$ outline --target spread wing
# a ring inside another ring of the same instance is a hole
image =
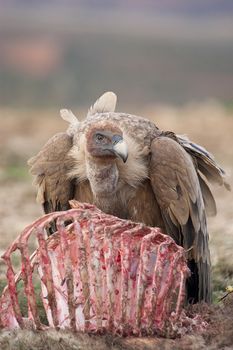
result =
[[[43,206],[45,213],[56,211],[65,210],[69,208],[69,204],[68,201],[73,198],[74,188],[74,184],[66,177],[71,165],[71,161],[68,156],[68,153],[72,146],[72,137],[65,133],[58,133],[52,137],[35,157],[31,158],[28,162],[31,174],[35,176],[35,182],[38,187],[37,199]]]
[[[203,300],[210,301],[210,255],[208,245],[208,236],[206,222],[205,208],[198,176],[192,158],[179,143],[168,137],[158,137],[152,142],[151,149],[150,178],[151,184],[163,218],[167,233],[173,237],[176,242],[184,247],[187,252],[188,262],[192,274],[188,281],[188,297],[194,301]]]

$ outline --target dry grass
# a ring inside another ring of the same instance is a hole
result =
[[[117,336],[107,335],[97,336],[99,335],[75,334],[70,331],[59,331],[51,329],[46,331],[18,330],[12,331],[4,330],[0,331],[0,349],[3,350],[64,350],[118,350],[152,350],[156,349],[167,350],[205,350],[232,349],[233,341],[232,315],[233,307],[233,298],[229,298],[226,304],[213,307],[209,307],[205,305],[190,307],[189,314],[191,315],[197,312],[201,314],[204,320],[208,322],[209,326],[205,331],[193,332],[176,339],[167,339],[159,337],[143,337],[139,338],[133,337],[122,338]]]

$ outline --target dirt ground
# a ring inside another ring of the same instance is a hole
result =
[[[42,214],[41,208],[35,203],[35,189],[32,185],[32,179],[28,174],[26,163],[27,159],[34,155],[53,133],[65,130],[67,124],[59,118],[59,111],[52,110],[42,111],[31,111],[0,109],[0,147],[1,151],[0,170],[0,250],[1,254],[25,226],[29,224]],[[137,114],[153,119],[161,129],[174,131],[180,134],[185,134],[194,141],[207,148],[215,157],[219,163],[227,172],[229,182],[233,188],[233,109],[225,107],[215,101],[207,101],[200,104],[192,103],[181,107],[163,106],[147,106]],[[228,192],[222,188],[214,188],[218,211],[217,216],[208,220],[213,271],[214,293],[215,303],[220,296],[224,295],[226,286],[233,283],[233,203],[232,192]],[[216,319],[216,313],[212,312],[211,317],[215,324],[221,324],[222,338],[219,342],[215,341],[218,332],[212,327],[211,331],[206,336],[198,335],[187,335],[182,341],[184,345],[170,340],[165,343],[159,340],[157,346],[161,349],[200,349],[204,348],[215,349],[220,348],[233,349],[233,335],[228,326],[233,323],[231,307],[231,318],[228,313],[224,313],[220,323]],[[107,342],[92,341],[89,345],[96,349],[155,349],[155,342],[151,346],[147,340],[126,340],[122,343],[118,340],[110,346]],[[0,349],[17,349],[14,338],[20,339],[21,333],[17,333],[17,337],[8,332],[2,332],[0,339]],[[42,349],[88,349],[86,346],[82,347],[80,342],[69,347],[62,339],[57,347],[50,345]],[[0,279],[4,278],[4,265],[0,263]],[[85,110],[73,111],[79,116],[85,116]],[[33,338],[41,342],[40,334]],[[217,314],[221,313],[222,307],[218,306]],[[55,333],[51,332],[49,337],[53,338]],[[30,349],[26,346],[19,349]],[[123,112],[131,112],[130,108]],[[41,349],[35,345],[34,349]],[[85,345],[85,336],[82,341]]]

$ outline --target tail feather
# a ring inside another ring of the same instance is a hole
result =
[[[188,261],[188,266],[191,272],[191,276],[187,279],[186,287],[187,291],[187,298],[188,303],[196,303],[202,301],[206,302],[207,303],[211,303],[212,299],[211,294],[212,296],[211,282],[210,278],[211,274],[210,270],[211,268],[208,262],[199,261],[197,264],[194,259]]]

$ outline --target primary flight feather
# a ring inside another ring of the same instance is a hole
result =
[[[187,283],[187,297],[189,301],[194,302],[203,300],[209,302],[211,298],[210,273],[210,258],[206,218],[206,214],[216,215],[216,203],[206,181],[217,183],[229,189],[224,172],[216,163],[211,155],[202,147],[193,143],[186,138],[170,132],[161,131],[153,122],[141,117],[123,113],[114,113],[117,99],[115,93],[107,92],[98,99],[95,104],[91,107],[85,120],[80,123],[70,110],[61,110],[61,116],[70,123],[66,132],[59,133],[52,137],[37,155],[29,160],[31,172],[35,176],[38,189],[37,199],[43,206],[45,213],[69,209],[69,200],[73,199],[94,204],[103,211],[121,218],[143,223],[149,226],[158,226],[187,251],[188,264],[192,274]]]

